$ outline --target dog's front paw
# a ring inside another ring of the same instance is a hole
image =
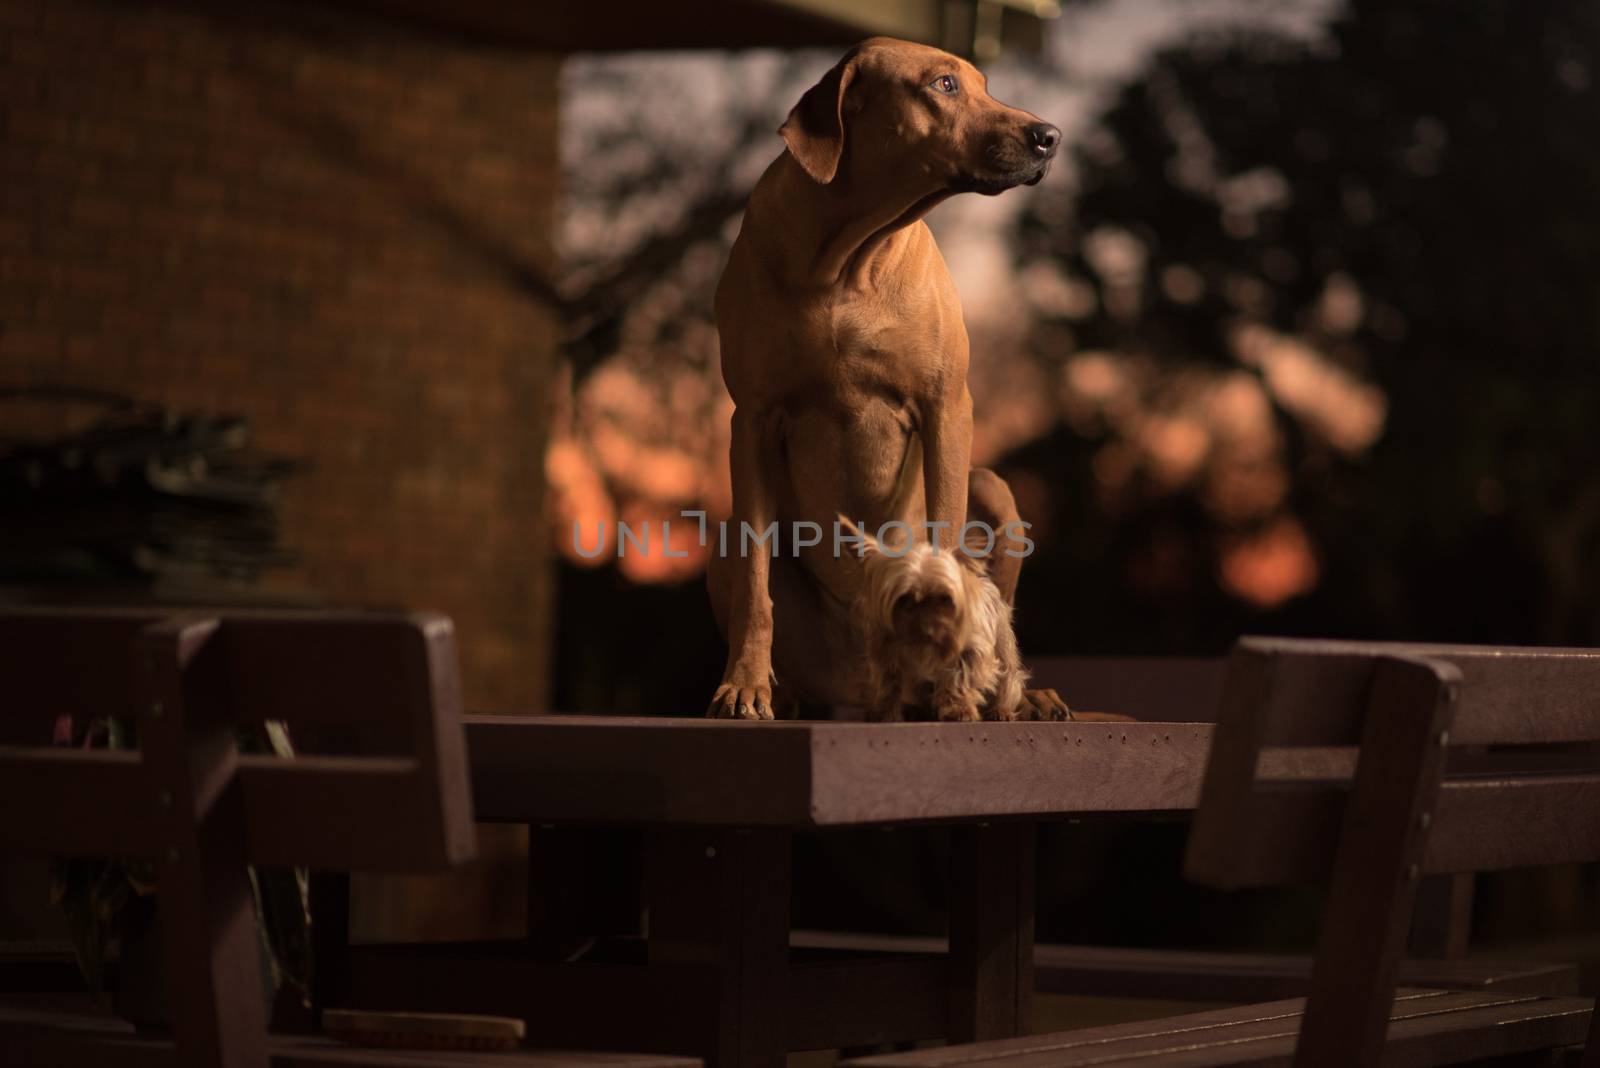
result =
[[[937,719],[942,722],[973,722],[981,719],[980,711],[974,702],[954,700],[940,704],[936,712]]]
[[[1053,689],[1024,689],[1022,704],[1017,708],[1016,718],[1021,720],[1044,721],[1064,721],[1072,718],[1072,714],[1066,704]]]
[[[720,685],[714,695],[706,713],[709,718],[769,720],[774,719],[771,684],[741,684],[730,681]]]

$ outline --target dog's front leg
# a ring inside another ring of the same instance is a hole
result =
[[[719,718],[773,719],[771,654],[773,623],[769,585],[771,553],[776,551],[776,536],[762,541],[776,517],[769,468],[772,459],[764,453],[771,444],[769,411],[739,406],[732,416],[730,455],[734,530],[730,532],[726,550],[735,555],[728,626],[729,656],[722,681],[707,711],[708,716]]]
[[[926,407],[923,416],[924,471],[927,518],[932,525],[929,541],[937,547],[955,549],[959,544],[961,529],[966,519],[973,422],[971,396],[963,379],[953,396],[940,397]]]

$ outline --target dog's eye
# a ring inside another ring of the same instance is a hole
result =
[[[930,87],[941,93],[952,95],[958,91],[959,85],[954,75],[945,74],[938,77],[930,83]]]

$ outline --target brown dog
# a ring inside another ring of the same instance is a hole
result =
[[[780,131],[787,148],[757,183],[715,297],[723,376],[736,406],[731,437],[733,515],[727,552],[714,554],[708,577],[715,611],[731,651],[708,715],[772,719],[774,678],[788,700],[860,707],[867,703],[866,671],[849,614],[860,576],[826,532],[814,546],[788,536],[798,520],[830,533],[839,513],[862,520],[871,531],[899,520],[953,548],[969,517],[1000,533],[1019,518],[1008,486],[990,471],[971,468],[972,404],[967,385],[968,341],[956,292],[923,215],[956,192],[996,193],[1043,179],[1061,137],[1057,128],[988,96],[984,74],[952,54],[897,40],[874,37],[853,49],[800,99]],[[989,577],[1011,603],[1021,564],[1020,554],[996,548],[986,560]],[[761,533],[779,523],[781,555],[740,537],[741,529]],[[1042,714],[1065,715],[1066,709],[1050,690],[1028,695]]]

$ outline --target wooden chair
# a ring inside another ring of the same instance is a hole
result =
[[[851,1063],[868,1068],[945,1068],[982,1062],[986,1068],[1040,1068],[1094,1064],[1339,1066],[1432,1065],[1496,1058],[1517,1063],[1555,1063],[1590,1036],[1582,1068],[1600,1068],[1600,1025],[1591,1030],[1591,999],[1395,988],[1418,882],[1423,876],[1600,860],[1600,783],[1590,747],[1520,763],[1504,757],[1502,747],[1580,746],[1600,740],[1600,652],[1245,639],[1232,656],[1187,862],[1190,878],[1221,887],[1268,886],[1327,880],[1330,886],[1308,997],[1154,1021],[866,1058]],[[1331,750],[1344,750],[1349,773],[1330,782],[1325,771]],[[1491,754],[1451,765],[1447,758],[1460,747]]]
[[[1205,951],[1041,943],[1033,948],[1034,991],[1056,995],[1244,1003],[1305,997],[1310,989],[1312,959],[1309,955],[1230,950]],[[1215,722],[1226,676],[1227,658],[1119,657],[1046,657],[1028,661],[1035,684],[1057,688],[1074,707],[1120,713],[1144,722]],[[1425,876],[1419,884],[1408,953],[1399,966],[1400,985],[1463,991],[1576,994],[1580,985],[1577,963],[1467,957],[1473,875]],[[948,951],[946,939],[827,931],[796,931],[795,945],[809,949],[886,954],[940,954]]]
[[[315,613],[257,613],[157,618],[149,612],[23,610],[0,614],[0,743],[0,766],[0,845],[52,855],[156,858],[158,912],[172,1026],[171,1040],[137,1037],[119,1021],[31,1011],[0,1011],[0,1059],[9,1064],[180,1064],[255,1068],[266,1065],[464,1063],[583,1063],[606,1059],[360,1051],[317,1038],[268,1035],[255,914],[247,865],[397,872],[440,870],[472,856],[474,837],[452,627],[443,617]],[[380,740],[381,756],[302,755],[289,759],[241,755],[234,744],[236,725],[284,720],[292,733],[332,733]],[[137,725],[138,751],[60,749],[36,744],[61,714],[124,717]],[[605,1064],[668,1063],[669,1059],[618,1058]]]

